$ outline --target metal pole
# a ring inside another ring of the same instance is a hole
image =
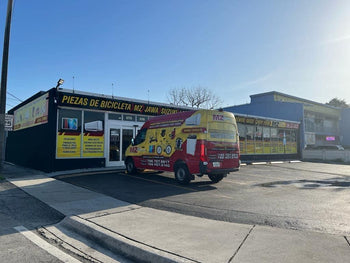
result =
[[[0,98],[0,168],[2,168],[4,163],[5,155],[5,116],[6,104],[7,82],[8,61],[9,49],[10,31],[12,14],[13,0],[8,0],[7,13],[5,29],[4,36],[3,55],[2,62],[1,83]]]

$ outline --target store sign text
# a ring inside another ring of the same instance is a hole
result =
[[[162,115],[176,113],[182,111],[182,110],[175,108],[165,107],[156,105],[148,104],[136,103],[125,101],[118,100],[114,99],[101,98],[76,94],[59,93],[59,106],[67,106],[94,109],[121,112],[136,113],[150,115]]]

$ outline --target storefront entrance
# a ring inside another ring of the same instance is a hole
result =
[[[125,127],[118,125],[110,124],[107,133],[108,142],[107,145],[107,161],[106,166],[119,166],[124,165],[125,153],[126,148],[130,145],[131,141],[135,136],[136,131],[134,127]]]

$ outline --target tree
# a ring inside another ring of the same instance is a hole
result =
[[[211,90],[200,86],[196,86],[198,87],[189,88],[171,89],[168,93],[168,102],[175,105],[180,106],[188,106],[194,108],[202,108],[213,109],[219,107],[222,102],[220,98],[214,94]]]
[[[332,106],[342,108],[348,108],[350,107],[346,102],[344,99],[334,98],[332,99],[328,102],[325,104]]]

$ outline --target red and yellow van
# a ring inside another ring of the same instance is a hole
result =
[[[164,171],[174,171],[176,180],[182,184],[186,184],[194,179],[194,175],[200,176],[207,174],[213,183],[221,181],[229,172],[238,171],[240,164],[239,139],[237,126],[234,114],[220,110],[195,110],[154,117],[145,122],[138,134],[126,151],[125,165],[128,173],[134,173],[138,170],[149,169]]]

